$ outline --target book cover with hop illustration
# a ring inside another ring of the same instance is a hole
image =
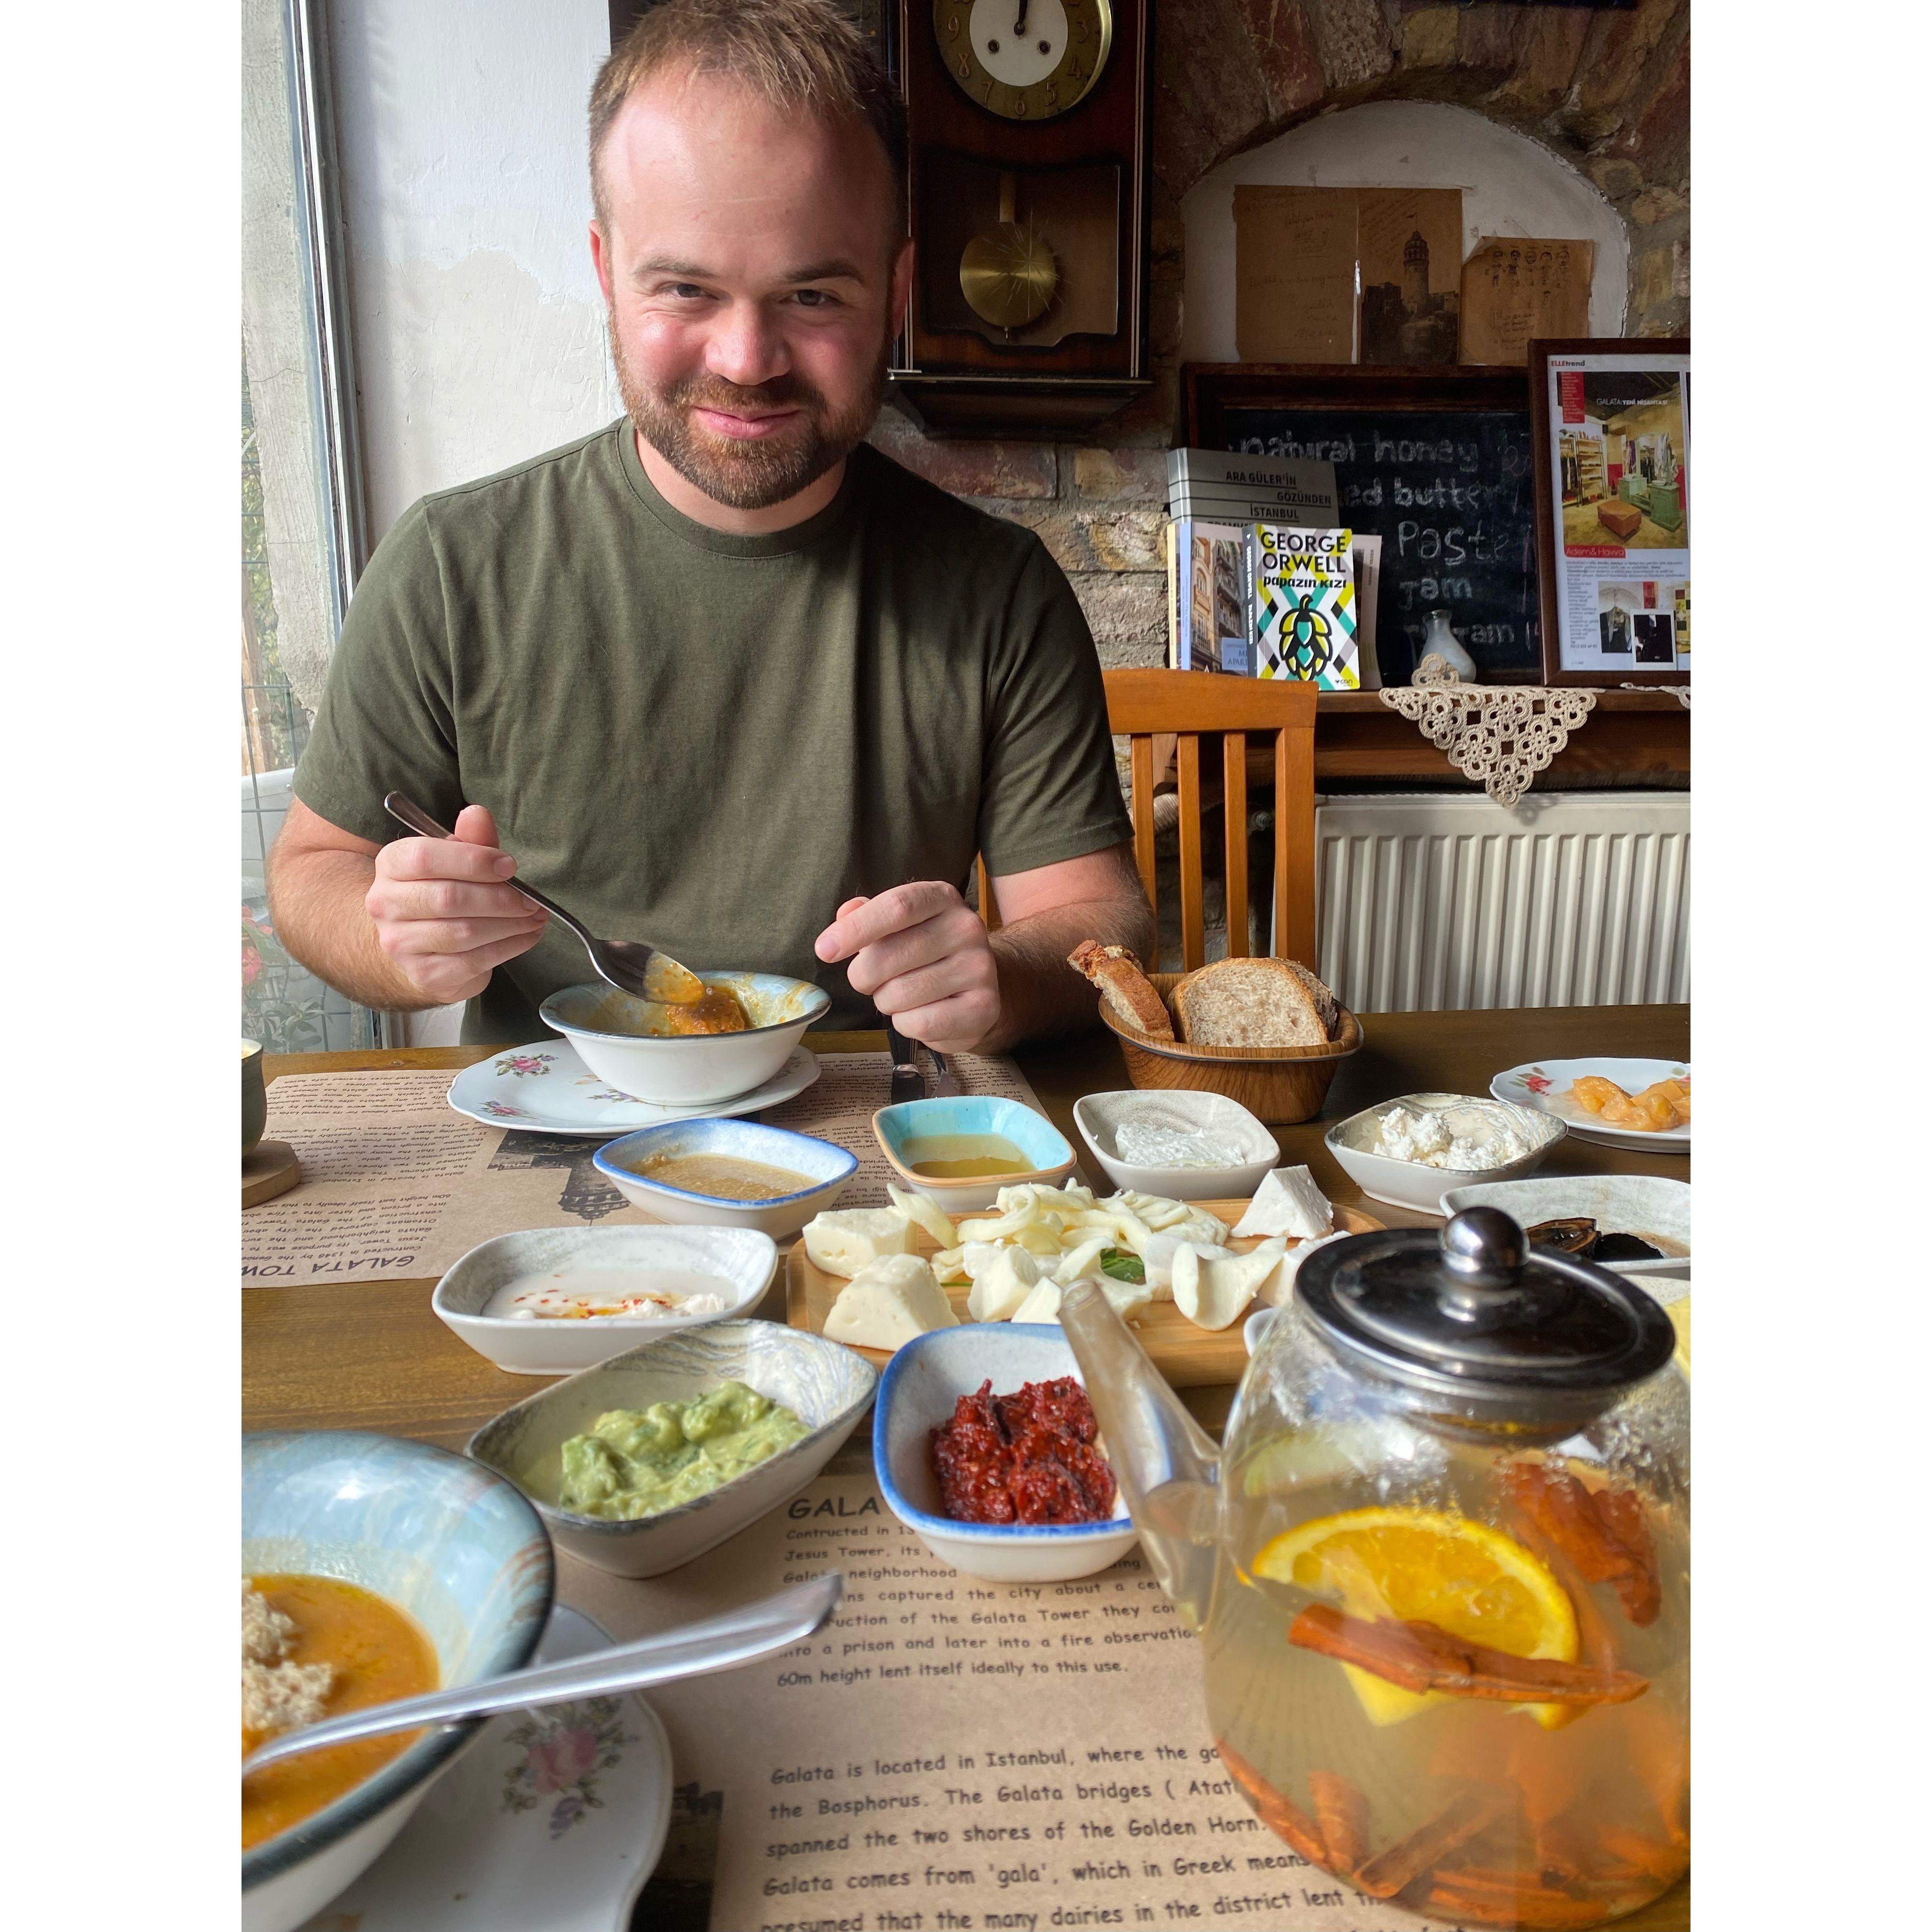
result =
[[[1250,526],[1246,538],[1251,634],[1255,642],[1255,675],[1310,682],[1326,690],[1353,691],[1362,688],[1352,532],[1346,529],[1317,529],[1258,524]]]

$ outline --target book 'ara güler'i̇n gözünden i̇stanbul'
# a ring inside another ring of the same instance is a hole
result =
[[[1380,540],[1336,528],[1338,506],[1334,466],[1327,461],[1186,448],[1169,452],[1169,524],[1164,535],[1169,580],[1169,666],[1250,676],[1299,678],[1336,691],[1376,688],[1372,638],[1373,586]]]

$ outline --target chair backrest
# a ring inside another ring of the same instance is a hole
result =
[[[1316,965],[1314,741],[1317,708],[1316,688],[1307,682],[1148,669],[1106,671],[1104,678],[1111,730],[1130,738],[1135,858],[1149,902],[1158,914],[1155,872],[1155,738],[1174,736],[1179,806],[1179,864],[1184,964],[1190,971],[1205,963],[1202,821],[1201,736],[1220,735],[1228,956],[1248,952],[1247,740],[1256,734],[1274,734],[1274,941],[1279,955]]]

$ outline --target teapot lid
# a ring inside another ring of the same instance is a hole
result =
[[[1294,1276],[1294,1294],[1306,1318],[1334,1343],[1389,1376],[1434,1394],[1464,1397],[1485,1414],[1558,1421],[1599,1412],[1618,1392],[1655,1374],[1672,1358],[1676,1333],[1663,1308],[1640,1287],[1598,1265],[1556,1252],[1532,1248],[1516,1220],[1498,1208],[1476,1205],[1455,1215],[1440,1231],[1400,1228],[1355,1237],[1315,1250]]]

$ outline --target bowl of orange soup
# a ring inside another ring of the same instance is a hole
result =
[[[476,1682],[523,1667],[530,1658],[548,1619],[555,1586],[552,1546],[540,1516],[516,1486],[469,1458],[418,1442],[356,1432],[251,1433],[243,1437],[243,1755],[272,1736],[380,1702]],[[290,1932],[351,1884],[392,1840],[438,1778],[481,1731],[482,1720],[360,1741],[286,1759],[242,1780],[243,1932]]]

